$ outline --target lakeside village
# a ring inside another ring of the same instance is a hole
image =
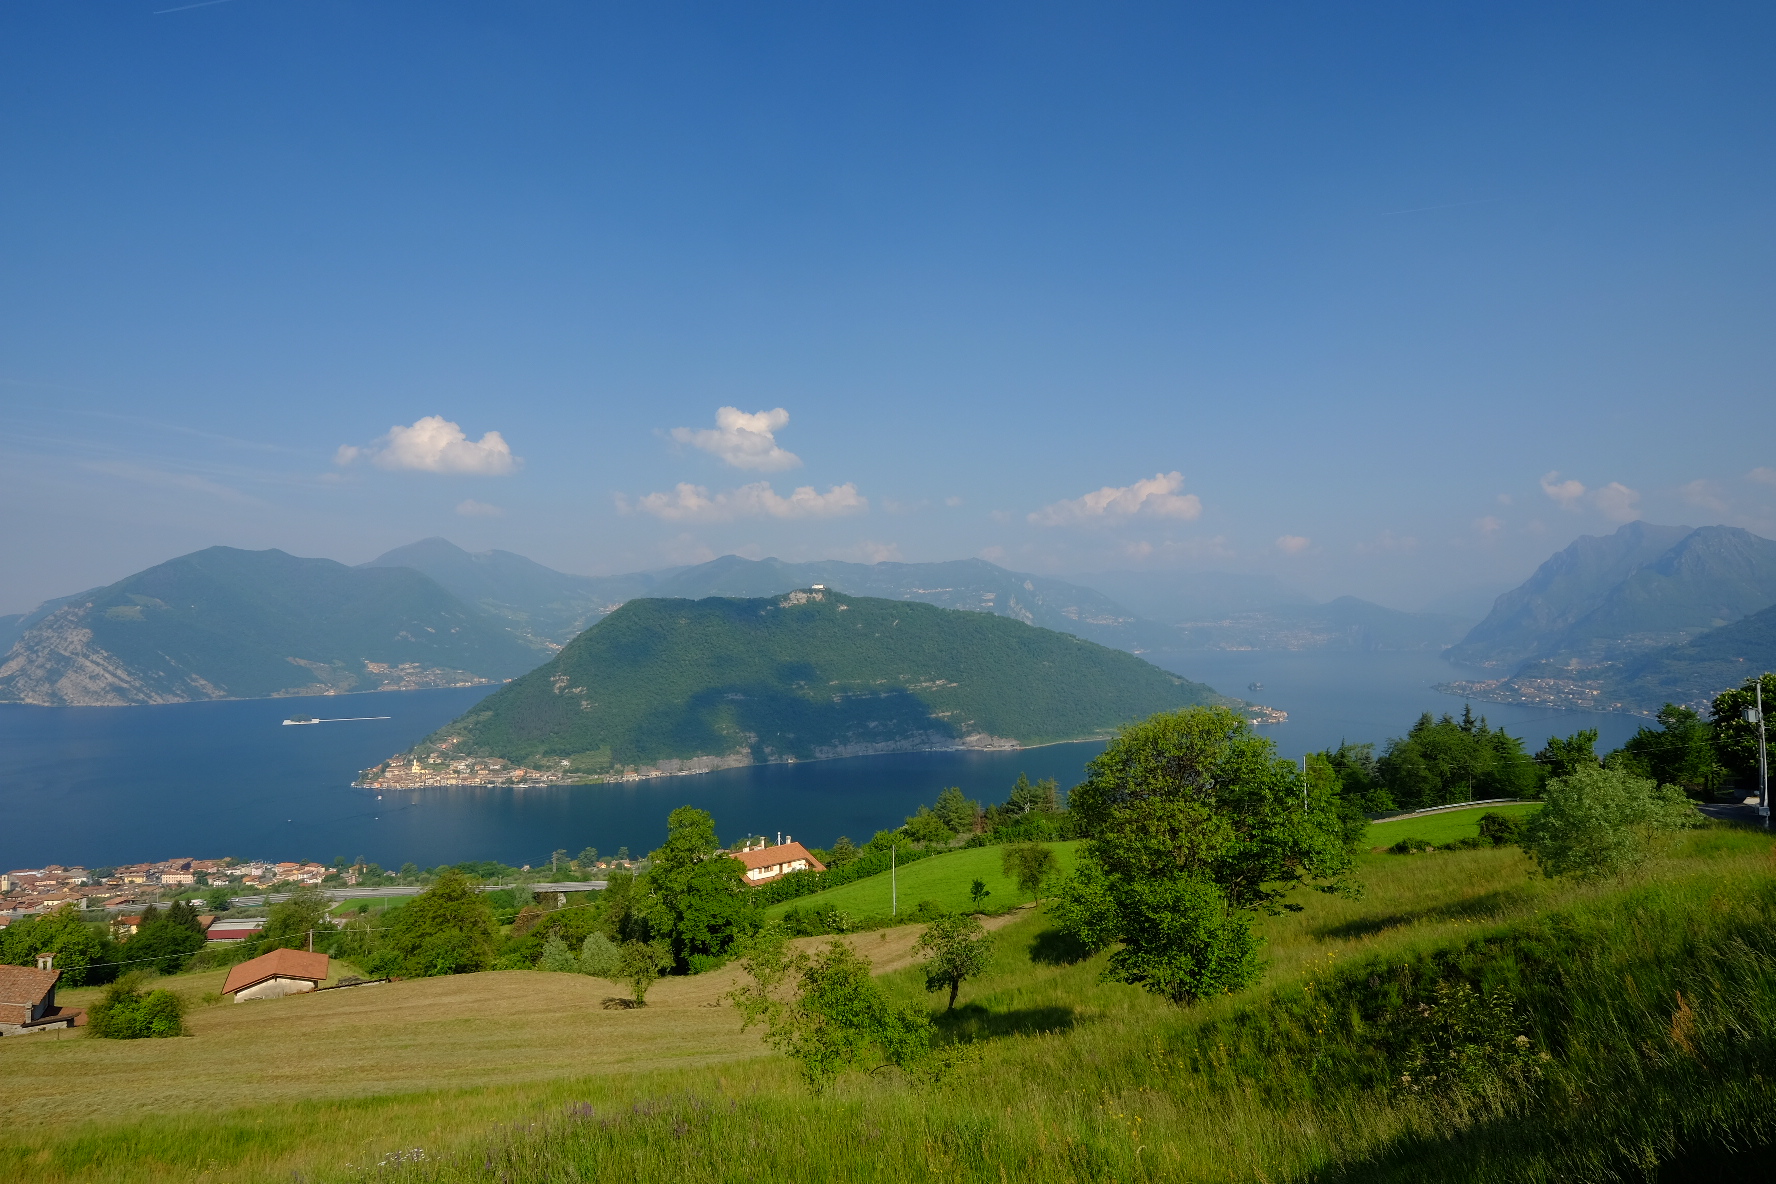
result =
[[[333,863],[250,861],[230,857],[217,859],[179,858],[107,868],[50,866],[0,872],[0,928],[19,917],[46,914],[67,905],[84,912],[126,913],[130,910],[187,898],[207,901],[220,910],[246,889],[256,893],[288,893],[302,887],[370,889],[420,884],[429,874],[410,862],[397,871],[386,871],[373,862],[337,860]],[[529,865],[511,869],[497,863],[473,864],[482,878],[577,877],[620,870],[639,871],[644,862],[630,859],[627,848],[620,849],[615,857],[601,858],[589,847],[571,860],[560,850],[537,872]],[[131,918],[121,915],[114,924],[128,925]]]

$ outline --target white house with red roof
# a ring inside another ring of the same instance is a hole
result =
[[[791,872],[806,870],[824,871],[826,866],[817,859],[800,843],[791,840],[786,842],[770,846],[747,847],[730,853],[731,857],[741,862],[745,868],[745,878],[748,884],[757,885],[769,882]]]

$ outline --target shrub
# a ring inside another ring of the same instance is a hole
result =
[[[121,978],[109,987],[101,1001],[90,1009],[88,1023],[90,1035],[102,1038],[125,1039],[175,1037],[183,1034],[184,1001],[172,992],[162,989],[144,991],[142,984],[146,976],[136,973]]]
[[[1389,853],[1396,854],[1413,854],[1433,851],[1437,848],[1428,841],[1418,838],[1408,837],[1401,839],[1388,849]]]
[[[1567,876],[1589,880],[1623,875],[1645,862],[1661,835],[1703,824],[1680,788],[1668,785],[1661,786],[1620,769],[1595,767],[1578,769],[1570,775],[1549,780],[1543,808],[1523,827],[1522,843],[1546,876]]]
[[[633,941],[625,943],[620,952],[616,977],[630,986],[633,1000],[636,1006],[645,1006],[645,996],[654,981],[671,969],[674,964],[670,949],[662,943],[648,943]]]
[[[383,973],[396,971],[418,977],[486,970],[494,958],[494,939],[490,909],[461,873],[447,869],[430,888],[397,911],[392,928],[385,934],[383,947],[372,959]],[[386,950],[398,958],[392,965],[379,956]]]
[[[1519,841],[1522,831],[1522,823],[1517,819],[1488,810],[1479,820],[1479,836],[1495,847],[1511,845]]]
[[[560,936],[552,934],[545,942],[536,969],[551,972],[576,973],[580,970],[579,961]]]
[[[619,962],[619,950],[603,932],[593,932],[587,936],[581,946],[579,956],[579,971],[586,975],[615,981]]]

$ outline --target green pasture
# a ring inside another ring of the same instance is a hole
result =
[[[1420,817],[1371,824],[1364,843],[1366,847],[1390,846],[1406,838],[1421,839],[1434,846],[1440,846],[1465,838],[1477,836],[1480,817],[1490,812],[1522,820],[1539,808],[1539,803],[1518,803],[1424,815]]]
[[[898,909],[905,913],[927,899],[953,911],[1001,912],[1032,899],[1019,893],[1017,884],[1002,871],[1002,847],[965,849],[916,861],[898,869]],[[833,907],[854,917],[887,916],[892,908],[890,874],[886,872],[768,908],[767,916],[780,916],[792,906],[805,910]],[[1052,843],[1061,873],[1071,869],[1078,842]],[[990,894],[976,907],[969,893],[976,878],[985,882]]]

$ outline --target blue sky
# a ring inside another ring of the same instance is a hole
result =
[[[565,570],[614,573],[725,554],[924,560],[979,556],[1059,575],[1135,567],[1266,572],[1321,595],[1351,592],[1403,608],[1515,583],[1559,545],[1635,517],[1776,531],[1772,313],[1776,11],[1765,5],[850,5],[350,4],[318,0],[13,2],[0,15],[0,522],[0,613],[217,542],[359,561],[427,534],[518,551]]]

